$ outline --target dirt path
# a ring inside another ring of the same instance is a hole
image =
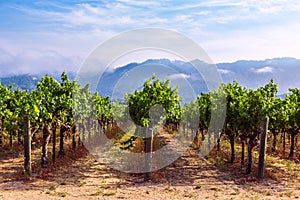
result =
[[[28,199],[32,200],[49,199],[292,199],[300,198],[300,188],[298,183],[294,184],[289,181],[276,181],[268,179],[260,183],[255,179],[247,178],[242,178],[237,169],[234,173],[227,169],[223,170],[210,163],[206,160],[198,156],[195,150],[189,149],[183,156],[170,166],[155,173],[153,173],[150,182],[144,183],[142,175],[130,175],[113,170],[95,160],[93,157],[82,150],[80,158],[75,158],[68,155],[67,158],[60,160],[49,168],[41,171],[36,170],[34,176],[31,181],[17,180],[22,170],[23,160],[22,155],[11,154],[4,156],[0,159],[0,199]]]

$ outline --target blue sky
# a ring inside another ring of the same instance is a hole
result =
[[[174,30],[196,41],[208,54],[215,63],[222,62],[231,62],[242,59],[251,60],[260,60],[277,57],[291,57],[300,58],[300,1],[294,0],[267,0],[263,1],[253,0],[238,1],[234,0],[206,0],[202,1],[194,0],[187,1],[183,0],[170,1],[132,0],[97,1],[91,0],[52,0],[47,1],[25,0],[14,0],[8,1],[0,0],[0,72],[8,74],[38,72],[56,69],[77,70],[93,49],[106,40],[122,32],[144,27],[156,27]]]

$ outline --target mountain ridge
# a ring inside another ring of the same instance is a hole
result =
[[[224,62],[215,64],[219,72],[222,79],[225,83],[237,80],[242,85],[251,88],[255,88],[265,85],[272,77],[280,86],[278,94],[286,94],[288,88],[300,87],[300,81],[297,76],[300,72],[300,59],[289,57],[280,57],[276,58],[261,60],[240,60],[233,62]],[[176,72],[190,81],[193,86],[194,83],[197,93],[205,90],[203,79],[201,83],[201,77],[195,77],[198,72],[192,65],[193,62],[186,62],[179,60],[171,60],[165,58],[161,59],[149,59],[140,63],[134,62],[106,71],[100,79],[97,89],[101,95],[108,95],[112,93],[113,88],[120,78],[122,78],[126,73],[130,73],[137,68],[143,68],[147,71],[146,66],[156,66],[160,67],[167,66],[163,71],[172,71]],[[35,89],[37,82],[46,74],[31,74],[27,74],[17,75],[0,78],[0,82],[5,85],[15,84],[15,89],[27,89],[31,90]],[[48,74],[59,80],[61,72],[56,71],[54,72],[49,72]],[[68,76],[72,80],[77,77],[75,72],[68,72]],[[196,84],[195,79],[198,79],[197,84],[200,84],[200,88],[198,91]],[[158,71],[164,73],[162,70]]]

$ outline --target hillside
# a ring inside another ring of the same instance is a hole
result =
[[[181,89],[183,92],[190,89],[186,87],[191,87],[197,95],[208,90],[206,85],[202,78],[192,64],[194,62],[189,63],[177,60],[173,61],[166,59],[150,59],[140,63],[131,63],[111,70],[107,70],[100,79],[98,85],[97,89],[101,95],[114,95],[118,98],[122,97],[124,92],[131,92],[140,87],[141,85],[151,74],[156,73],[161,78],[166,79],[170,79],[174,85],[178,85],[182,86],[187,84],[181,81],[186,80],[190,86],[185,86]],[[279,95],[287,93],[289,88],[300,87],[300,82],[298,76],[300,72],[300,60],[293,58],[275,58],[258,61],[252,60],[242,60],[231,63],[218,63],[216,65],[223,81],[224,82],[231,82],[236,79],[241,85],[251,88],[257,88],[267,83],[272,77],[279,85]],[[24,75],[18,75],[0,78],[1,83],[7,85],[14,84],[16,88],[33,90],[36,86],[38,81],[45,74],[26,74]],[[48,72],[58,80],[59,80],[60,72]],[[69,72],[68,75],[73,80],[76,76],[76,72]]]

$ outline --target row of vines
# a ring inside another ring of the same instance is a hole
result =
[[[182,99],[178,94],[178,89],[170,86],[170,81],[161,81],[155,76],[147,80],[142,89],[125,95],[124,102],[111,101],[109,97],[103,97],[97,93],[91,94],[88,85],[81,87],[75,80],[70,81],[64,71],[59,82],[49,75],[44,76],[38,84],[36,90],[30,91],[12,90],[13,86],[7,86],[0,84],[0,148],[3,144],[4,137],[9,140],[9,145],[13,147],[13,140],[17,139],[17,144],[22,145],[24,136],[23,129],[23,116],[28,114],[31,125],[30,129],[33,142],[37,133],[42,133],[43,142],[42,146],[41,165],[45,169],[48,165],[48,155],[47,148],[51,136],[54,148],[56,144],[56,131],[59,130],[60,141],[58,154],[53,147],[52,160],[65,155],[64,144],[64,138],[66,133],[70,132],[74,149],[83,142],[92,140],[89,130],[98,126],[101,130],[106,133],[113,128],[120,126],[124,127],[131,120],[140,127],[152,127],[155,123],[153,119],[159,119],[164,114],[164,125],[174,132],[181,130],[184,134],[188,132],[192,133],[192,138],[199,144],[198,139],[203,141],[207,138],[213,138],[220,152],[220,136],[228,138],[231,146],[231,163],[236,159],[235,146],[238,140],[242,147],[242,165],[245,161],[245,148],[247,148],[247,173],[251,173],[252,159],[252,150],[258,144],[258,140],[261,133],[261,126],[263,118],[269,118],[269,132],[273,137],[272,150],[276,151],[278,138],[282,133],[286,139],[286,133],[290,136],[290,147],[289,158],[294,156],[296,142],[300,126],[300,89],[289,89],[290,93],[283,99],[276,97],[278,85],[272,80],[264,86],[256,89],[251,89],[241,86],[236,82],[225,84],[221,84],[218,90],[214,90],[207,93],[202,93],[195,101],[183,104]],[[226,113],[223,128],[217,130],[209,129],[212,122],[212,113],[220,111]],[[151,108],[158,109],[152,113],[159,115],[155,117],[148,113]],[[227,97],[224,102],[213,103],[223,96]],[[149,151],[150,148],[145,138],[145,151]],[[131,136],[128,141],[133,142],[138,136]],[[75,137],[79,127],[80,137]],[[165,113],[160,112],[162,106]],[[154,107],[159,104],[161,107]],[[225,106],[226,110],[221,109]]]

